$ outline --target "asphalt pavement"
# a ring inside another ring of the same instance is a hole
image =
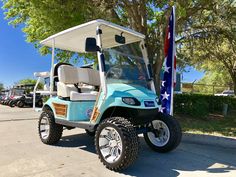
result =
[[[100,163],[95,151],[93,138],[86,135],[85,131],[81,129],[65,130],[61,141],[55,146],[46,145],[40,142],[37,130],[37,122],[39,115],[30,108],[12,108],[0,105],[0,177],[53,177],[76,177],[80,176],[85,177],[101,177],[126,176],[149,177],[177,177],[175,176],[186,177],[198,176],[205,177],[236,177],[236,148],[226,148],[215,146],[200,144],[194,144],[182,142],[177,149],[169,153],[164,154],[153,152],[145,143],[143,137],[140,137],[140,150],[139,157],[134,164],[124,171],[120,172],[114,172],[107,169]]]

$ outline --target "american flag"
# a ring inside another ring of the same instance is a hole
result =
[[[169,18],[169,23],[167,28],[166,31],[165,41],[164,50],[165,57],[163,65],[163,78],[161,78],[161,93],[160,97],[161,105],[160,112],[162,112],[168,114],[173,115],[173,97],[174,87],[176,83],[176,60],[175,41],[175,7],[172,7],[172,10],[171,15]]]

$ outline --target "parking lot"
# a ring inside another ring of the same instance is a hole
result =
[[[55,146],[44,145],[39,139],[37,131],[37,119],[40,114],[35,112],[30,108],[12,108],[0,105],[0,177],[23,176],[41,176],[45,177],[50,176],[86,176],[90,177],[94,176],[98,177],[125,176],[165,177],[184,176],[189,177],[193,176],[236,177],[236,149],[230,149],[205,145],[191,144],[184,142],[174,151],[167,154],[162,154],[151,151],[145,143],[142,137],[140,137],[140,150],[139,157],[135,163],[128,169],[118,173],[107,170],[99,161],[95,151],[93,138],[87,136],[84,130],[79,129],[67,130],[63,131],[63,136],[59,144]]]

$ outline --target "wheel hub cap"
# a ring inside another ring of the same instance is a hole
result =
[[[40,134],[42,138],[43,139],[47,139],[49,135],[50,128],[49,123],[49,121],[47,117],[43,117],[40,122]]]
[[[109,163],[113,163],[117,161],[120,157],[122,153],[122,144],[120,134],[112,127],[105,127],[101,132],[99,138],[99,145],[100,151],[104,159]]]
[[[167,144],[169,140],[170,136],[170,132],[168,127],[163,121],[159,120],[155,120],[152,122],[154,130],[152,130],[156,132],[149,132],[147,133],[148,137],[152,143],[156,146],[161,147]]]
[[[117,145],[118,144],[116,140],[113,140],[109,141],[109,146],[112,147],[116,147]]]

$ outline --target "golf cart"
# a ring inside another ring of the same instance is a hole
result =
[[[4,93],[4,97],[3,95],[1,103],[4,105],[8,105],[8,103],[11,99],[11,89],[7,90],[5,90]]]
[[[3,104],[8,94],[9,90],[2,90],[0,94],[0,104]]]
[[[7,92],[7,94],[3,103],[4,105],[8,105],[8,106],[12,107],[12,105],[15,99],[17,99],[23,95],[24,94],[24,90],[23,90],[20,88],[14,86],[14,87],[9,90],[9,92]]]
[[[84,129],[90,135],[95,135],[95,141],[96,151],[102,163],[109,169],[116,171],[124,169],[131,165],[138,156],[139,145],[138,134],[143,134],[146,142],[152,149],[158,152],[167,152],[176,148],[180,144],[182,134],[180,126],[176,119],[171,116],[159,112],[158,98],[156,94],[146,50],[146,46],[144,40],[144,35],[127,28],[102,20],[95,20],[90,22],[68,29],[49,37],[41,42],[42,45],[52,47],[52,62],[50,76],[50,89],[51,97],[44,105],[39,119],[38,126],[39,135],[42,142],[46,144],[55,144],[60,140],[63,131],[63,127],[69,129],[77,127]],[[98,67],[90,68],[78,68],[66,63],[59,63],[54,66],[54,54],[55,48],[74,52],[85,53],[90,53],[97,56]]]
[[[33,105],[33,94],[29,93],[30,94],[25,94],[21,97],[15,100],[14,101],[19,108],[24,108],[22,107],[28,106],[32,107]],[[36,104],[38,107],[42,107],[43,106],[43,102],[42,97],[40,94],[36,94],[36,97],[35,95],[36,101],[35,99]]]
[[[11,91],[11,96],[10,100],[8,104],[8,106],[12,107],[16,107],[15,106],[18,100],[22,98],[23,97],[25,93],[25,89],[17,87],[15,87],[11,90],[12,92]]]
[[[15,95],[10,102],[9,105],[10,106],[12,107],[17,106],[20,108],[24,107],[25,106],[33,106],[33,98],[34,98],[32,93],[29,92],[34,89],[35,84],[19,84],[15,86],[15,90],[18,90]],[[43,102],[42,98],[40,94],[36,94],[36,98],[35,103],[40,107],[42,107],[43,106]]]
[[[47,96],[56,96],[57,94],[57,92],[53,91],[55,92],[50,92],[50,72],[36,72],[35,71],[34,76],[38,78],[33,91],[33,108],[38,112],[40,112],[42,110],[42,106],[38,104],[37,103],[37,94],[41,95],[42,97]],[[37,90],[37,89],[39,85],[39,83],[43,83],[43,90]]]

